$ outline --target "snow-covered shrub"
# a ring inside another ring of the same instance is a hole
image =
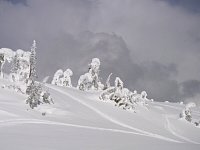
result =
[[[194,123],[196,126],[200,126],[200,121],[198,122],[194,122]]]
[[[99,98],[102,100],[110,100],[114,102],[116,107],[117,106],[120,107],[124,109],[132,109],[134,108],[134,104],[131,100],[131,91],[130,91],[126,88],[123,87],[123,83],[119,77],[116,77],[115,81],[115,85],[114,87],[110,87],[103,91],[100,96]]]
[[[188,121],[189,122],[193,121],[192,120],[191,108],[196,107],[196,104],[194,103],[188,103],[185,107],[180,114],[180,118],[182,118]]]
[[[91,90],[102,90],[104,86],[103,85],[100,81],[99,76],[100,60],[97,58],[93,58],[91,63],[89,65],[88,73],[86,73],[83,75],[81,75],[78,81],[78,83],[77,88],[84,91]]]
[[[26,100],[26,103],[29,104],[29,105],[32,109],[43,103],[47,103],[49,104],[53,103],[53,101],[51,97],[49,92],[48,91],[44,91],[41,84],[35,81],[32,81],[29,86],[28,86],[26,90],[26,95],[27,93],[28,97]]]
[[[134,109],[135,106],[133,105],[136,104],[131,101],[131,90],[130,92],[127,88],[123,88],[122,91],[122,95],[121,99],[117,104],[116,102],[116,106],[120,107],[127,110],[128,109]]]
[[[146,91],[142,91],[141,94],[138,94],[136,90],[132,93],[132,91],[130,95],[131,95],[131,102],[135,104],[144,106],[147,105],[147,101],[149,101],[149,99],[147,99],[147,95]]]
[[[71,77],[73,74],[72,70],[71,69],[67,69],[63,74],[63,78],[61,78],[62,86],[68,87],[72,87],[71,78]]]
[[[61,80],[63,75],[63,71],[64,70],[60,69],[55,72],[55,73],[52,81],[51,84],[62,86],[62,80]]]
[[[41,95],[42,95],[42,100],[44,103],[48,103],[49,104],[54,103],[52,98],[49,92],[50,91],[43,91]]]
[[[183,102],[181,100],[180,105],[183,105]]]
[[[114,87],[110,87],[103,91],[100,95],[100,100],[105,100],[105,101],[109,100],[115,103],[115,106],[117,106],[127,110],[127,109],[131,109],[131,110],[135,109],[136,106],[139,105],[145,106],[147,103],[146,104],[147,99],[149,101],[147,98],[147,93],[144,91],[140,93],[142,94],[138,94],[137,91],[131,92],[129,89],[125,88],[124,89],[123,83],[119,77],[116,77],[115,81],[115,85]]]

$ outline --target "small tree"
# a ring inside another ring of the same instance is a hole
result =
[[[63,71],[64,70],[60,69],[55,72],[55,73],[52,81],[51,84],[62,86],[62,80],[61,80],[63,75]]]
[[[137,94],[136,90],[135,92],[136,92],[132,97],[132,101],[133,101],[138,104],[143,105],[143,106],[147,104],[146,102],[148,99],[147,100],[147,95],[146,91],[142,91],[141,94]]]
[[[48,103],[49,104],[54,103],[52,98],[51,97],[50,93],[48,92],[50,91],[46,91],[42,92],[42,100],[44,103]]]
[[[193,121],[192,120],[191,108],[196,107],[196,104],[194,103],[188,103],[182,111],[179,116],[181,117],[179,118],[182,118],[189,122]]]
[[[72,70],[71,69],[67,69],[63,74],[62,83],[63,86],[68,87],[72,87],[71,78],[71,77],[73,74]]]
[[[27,100],[26,101],[27,105],[28,103],[29,105],[32,109],[36,107],[41,104],[45,103],[49,104],[53,103],[53,99],[52,99],[48,90],[44,91],[46,90],[43,90],[43,88],[41,84],[35,81],[32,81],[28,87],[27,88],[26,93],[28,96]]]
[[[88,73],[84,73],[86,74],[80,76],[78,83],[77,88],[84,91],[87,90],[99,90],[103,89],[103,85],[100,81],[99,76],[100,60],[97,58],[93,58],[91,63],[89,64]]]
[[[111,96],[111,100],[113,100],[117,103],[122,100],[123,96],[122,89],[123,91],[123,83],[119,77],[116,77],[115,82],[115,91],[112,97]]]
[[[42,88],[41,84],[37,83],[34,81],[33,80],[27,88],[26,93],[27,94],[29,95],[26,101],[27,105],[28,103],[29,105],[32,109],[36,107],[42,103],[41,98]]]
[[[133,103],[131,101],[131,93],[128,89],[123,87],[123,83],[119,77],[116,77],[115,81],[115,85],[114,87],[110,87],[103,91],[101,95],[100,94],[100,99],[103,100],[110,100],[114,102],[116,107],[117,106],[120,107],[124,109],[133,109],[134,107]]]

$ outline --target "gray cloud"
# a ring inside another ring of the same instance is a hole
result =
[[[19,1],[11,0],[7,1],[3,0],[0,3],[0,47],[8,47],[14,49],[20,48],[29,50],[33,39],[37,40],[38,70],[41,79],[47,75],[52,75],[58,68],[67,69],[69,66],[74,72],[73,83],[76,84],[79,76],[87,70],[87,65],[90,61],[92,57],[98,57],[102,60],[101,71],[101,75],[104,81],[109,72],[113,72],[115,76],[120,76],[127,87],[140,91],[144,89],[148,92],[151,97],[157,100],[165,100],[178,101],[187,97],[193,97],[190,91],[195,85],[187,86],[187,82],[192,80],[196,83],[199,79],[200,69],[199,65],[200,51],[200,18],[198,12],[193,13],[181,8],[185,5],[172,4],[167,1],[159,0],[142,0],[138,1],[128,0],[114,0],[116,2],[104,0],[60,0],[56,1],[52,0],[33,0]],[[194,95],[199,90],[194,90]]]
[[[196,80],[187,80],[189,81],[184,81],[186,82],[181,83],[181,91],[183,95],[183,97],[187,97],[186,98],[190,97],[194,97],[199,94],[200,94],[200,81]]]
[[[200,1],[198,0],[188,0],[190,1],[186,0],[162,0],[168,2],[170,4],[174,7],[181,7],[186,10],[192,13],[199,13],[200,11],[200,6],[199,8],[200,4]]]

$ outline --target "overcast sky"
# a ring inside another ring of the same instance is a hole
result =
[[[74,87],[77,83],[78,77],[82,74],[87,71],[87,66],[93,57],[99,57],[101,61],[101,75],[103,82],[111,71],[114,75],[113,78],[119,76],[125,82],[125,86],[131,89],[141,91],[146,90],[150,98],[160,101],[200,101],[200,0],[100,0],[0,0],[0,47],[7,47],[15,50],[20,49],[29,50],[33,40],[37,40],[37,55],[38,61],[37,66],[40,79],[48,75],[52,76],[57,69],[64,69],[70,68],[74,71],[73,81]]]

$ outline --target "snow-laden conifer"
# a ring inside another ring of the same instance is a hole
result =
[[[60,69],[55,72],[52,82],[50,83],[52,84],[62,86],[62,83],[63,71],[64,70]]]
[[[62,81],[62,86],[68,87],[72,87],[71,78],[71,77],[73,74],[73,73],[71,69],[67,69],[63,74],[63,78],[61,79]]]
[[[49,92],[43,90],[42,85],[36,81],[35,80],[37,76],[36,71],[36,44],[35,39],[31,48],[30,61],[30,70],[29,79],[28,77],[29,82],[27,82],[28,86],[27,85],[26,93],[28,96],[26,102],[32,109],[36,107],[42,103],[49,103],[49,104],[53,102]]]
[[[14,53],[11,49],[5,48],[1,48],[0,51],[0,78],[3,78],[3,67],[6,61],[9,63],[12,61],[13,57],[13,53]]]
[[[189,122],[193,121],[192,120],[192,115],[191,108],[196,107],[196,104],[191,102],[192,103],[188,103],[185,107],[180,114],[180,118],[182,118]]]
[[[41,98],[42,88],[41,84],[37,83],[37,82],[32,80],[29,86],[27,87],[26,94],[28,94],[28,99],[27,97],[26,103],[29,104],[29,105],[32,109],[36,107],[42,103]]]
[[[84,91],[91,90],[102,90],[104,86],[103,85],[100,80],[99,77],[100,60],[97,58],[93,58],[91,63],[89,64],[88,73],[84,73],[86,74],[80,76],[78,83],[77,88]]]

